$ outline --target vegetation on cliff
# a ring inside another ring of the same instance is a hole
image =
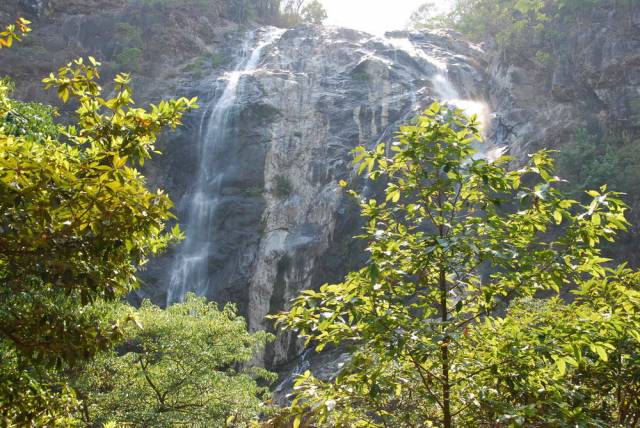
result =
[[[553,41],[557,28],[553,21],[566,23],[579,18],[580,14],[587,13],[592,8],[609,0],[509,0],[505,1],[485,0],[455,0],[449,11],[442,13],[435,2],[426,2],[411,16],[412,25],[416,28],[453,28],[477,41],[484,41],[494,38],[498,44],[514,53],[523,53],[524,48],[541,41],[549,43]]]

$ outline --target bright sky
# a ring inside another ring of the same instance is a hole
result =
[[[356,29],[379,35],[387,31],[404,29],[408,23],[411,13],[426,1],[424,0],[321,0],[327,11],[328,15],[327,24]],[[435,0],[445,6],[449,0]]]

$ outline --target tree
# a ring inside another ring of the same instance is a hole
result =
[[[285,25],[297,25],[303,22],[320,25],[327,19],[327,13],[321,2],[317,0],[287,0],[282,3],[282,15]]]
[[[323,5],[317,0],[313,0],[304,6],[301,13],[303,21],[317,25],[322,25],[328,16],[326,11]]]
[[[144,178],[136,168],[155,152],[154,143],[164,128],[178,126],[184,113],[195,107],[195,98],[164,101],[147,110],[135,107],[127,74],[117,75],[112,98],[103,98],[98,83],[100,63],[90,58],[72,62],[44,80],[48,88],[55,88],[64,103],[71,99],[77,104],[77,123],[65,127],[53,125],[53,108],[33,103],[27,104],[10,99],[6,81],[0,83],[0,258],[0,350],[3,369],[0,375],[0,411],[8,424],[68,425],[75,397],[66,384],[57,380],[55,374],[59,368],[84,360],[109,347],[122,334],[119,323],[104,323],[95,302],[117,300],[137,286],[136,271],[152,256],[180,237],[179,228],[165,233],[165,222],[171,218],[171,201],[162,191],[152,192],[146,188]],[[24,33],[28,22],[22,20],[0,35],[1,44],[10,48],[17,27]]]
[[[452,28],[477,41],[495,40],[506,53],[528,59],[533,55],[542,58],[548,58],[553,52],[552,42],[555,38],[555,33],[566,27],[567,20],[575,19],[582,12],[587,12],[605,0],[505,0],[501,1],[489,0],[453,0],[448,10],[436,6],[436,2],[429,1],[416,10],[410,19],[413,28]]]
[[[606,277],[605,260],[600,254],[599,242],[614,239],[617,231],[627,228],[624,204],[605,189],[590,192],[591,200],[584,205],[564,198],[557,188],[560,179],[553,174],[553,160],[546,150],[531,155],[529,164],[513,172],[506,169],[508,157],[491,161],[479,156],[475,148],[480,139],[476,120],[434,103],[413,126],[402,126],[388,156],[384,144],[370,151],[358,147],[355,152],[360,172],[367,171],[369,179],[386,182],[384,197],[368,199],[353,191],[366,221],[363,235],[370,255],[368,266],[347,276],[344,282],[301,293],[290,310],[275,317],[280,324],[297,332],[319,351],[330,345],[348,346],[353,350],[352,360],[333,382],[321,382],[308,372],[298,380],[292,412],[300,417],[305,413],[320,425],[333,426],[409,427],[437,425],[451,428],[477,400],[474,381],[499,363],[513,369],[509,359],[520,355],[517,348],[500,361],[478,360],[468,349],[468,337],[480,320],[496,317],[516,298],[531,297],[543,292],[557,294],[571,285],[579,287]],[[577,348],[590,345],[575,341]]]
[[[100,355],[81,370],[75,386],[84,401],[84,419],[87,424],[104,424],[110,420],[142,426],[174,426],[182,424],[209,426],[244,426],[259,415],[264,408],[261,401],[268,396],[269,388],[257,386],[256,379],[274,381],[274,375],[264,370],[243,368],[272,336],[263,332],[248,334],[244,319],[238,316],[234,307],[228,304],[221,312],[215,303],[207,303],[204,298],[188,295],[184,303],[177,304],[163,310],[146,301],[139,310],[120,304],[114,310],[113,319],[120,319],[128,315],[140,324],[129,323],[125,331],[125,341],[114,350]]]
[[[284,14],[291,15],[300,16],[301,13],[306,0],[285,0],[281,7]]]
[[[443,11],[441,6],[438,6],[436,2],[430,1],[423,4],[416,10],[412,14],[410,18],[410,27],[417,29],[433,29],[451,27],[452,23],[449,18],[449,15]]]

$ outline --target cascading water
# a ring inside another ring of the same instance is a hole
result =
[[[486,136],[491,125],[492,115],[489,106],[485,102],[474,99],[465,98],[455,86],[449,77],[448,54],[442,52],[439,48],[432,46],[427,46],[425,49],[413,43],[409,38],[401,37],[390,37],[386,39],[392,46],[405,52],[415,59],[427,64],[436,70],[432,75],[431,80],[433,88],[438,101],[455,107],[460,109],[468,115],[476,115],[481,125],[481,131]],[[490,147],[484,146],[478,155],[492,161],[503,155],[505,151],[505,147]]]
[[[438,56],[439,48],[431,47],[434,51],[428,52],[413,43],[410,39],[401,37],[391,37],[387,39],[390,44],[396,48],[404,51],[417,60],[423,61],[435,68],[436,72],[432,75],[431,80],[434,91],[440,102],[452,105],[462,110],[469,115],[477,115],[482,125],[486,128],[490,121],[490,116],[489,107],[484,102],[463,97],[449,78],[449,68],[446,55],[443,57]]]
[[[196,183],[189,198],[185,227],[186,238],[174,260],[170,275],[169,287],[167,293],[167,305],[171,304],[182,300],[186,292],[193,292],[199,295],[204,295],[210,286],[209,258],[213,248],[211,248],[212,236],[215,232],[212,224],[215,217],[221,192],[222,175],[210,167],[218,154],[217,150],[225,141],[228,136],[228,130],[233,111],[237,103],[239,89],[242,77],[255,71],[264,49],[274,43],[284,31],[269,27],[251,50],[250,46],[256,37],[252,32],[244,43],[243,53],[234,70],[225,76],[226,84],[219,98],[214,97],[203,117],[199,134],[200,160]]]

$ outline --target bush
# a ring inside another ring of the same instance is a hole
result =
[[[142,49],[144,45],[142,30],[138,27],[125,22],[121,22],[116,27],[116,33],[114,38],[118,49],[115,59],[120,69],[131,72],[140,72],[141,68],[141,61],[143,53]]]
[[[141,72],[141,64],[142,52],[140,48],[130,47],[122,50],[116,57],[116,61],[120,69],[132,72]]]
[[[186,66],[184,70],[187,72],[192,73],[197,77],[202,77],[207,67],[215,68],[219,68],[229,64],[230,60],[226,55],[218,51],[215,51],[210,53],[205,53],[195,58],[191,63]]]
[[[281,175],[275,176],[275,182],[274,191],[275,195],[281,198],[287,198],[292,194],[293,190],[293,185],[289,179],[289,178]]]
[[[129,47],[142,48],[143,46],[142,30],[138,27],[125,22],[120,22],[116,27],[116,32],[114,38],[117,44],[122,47]]]

